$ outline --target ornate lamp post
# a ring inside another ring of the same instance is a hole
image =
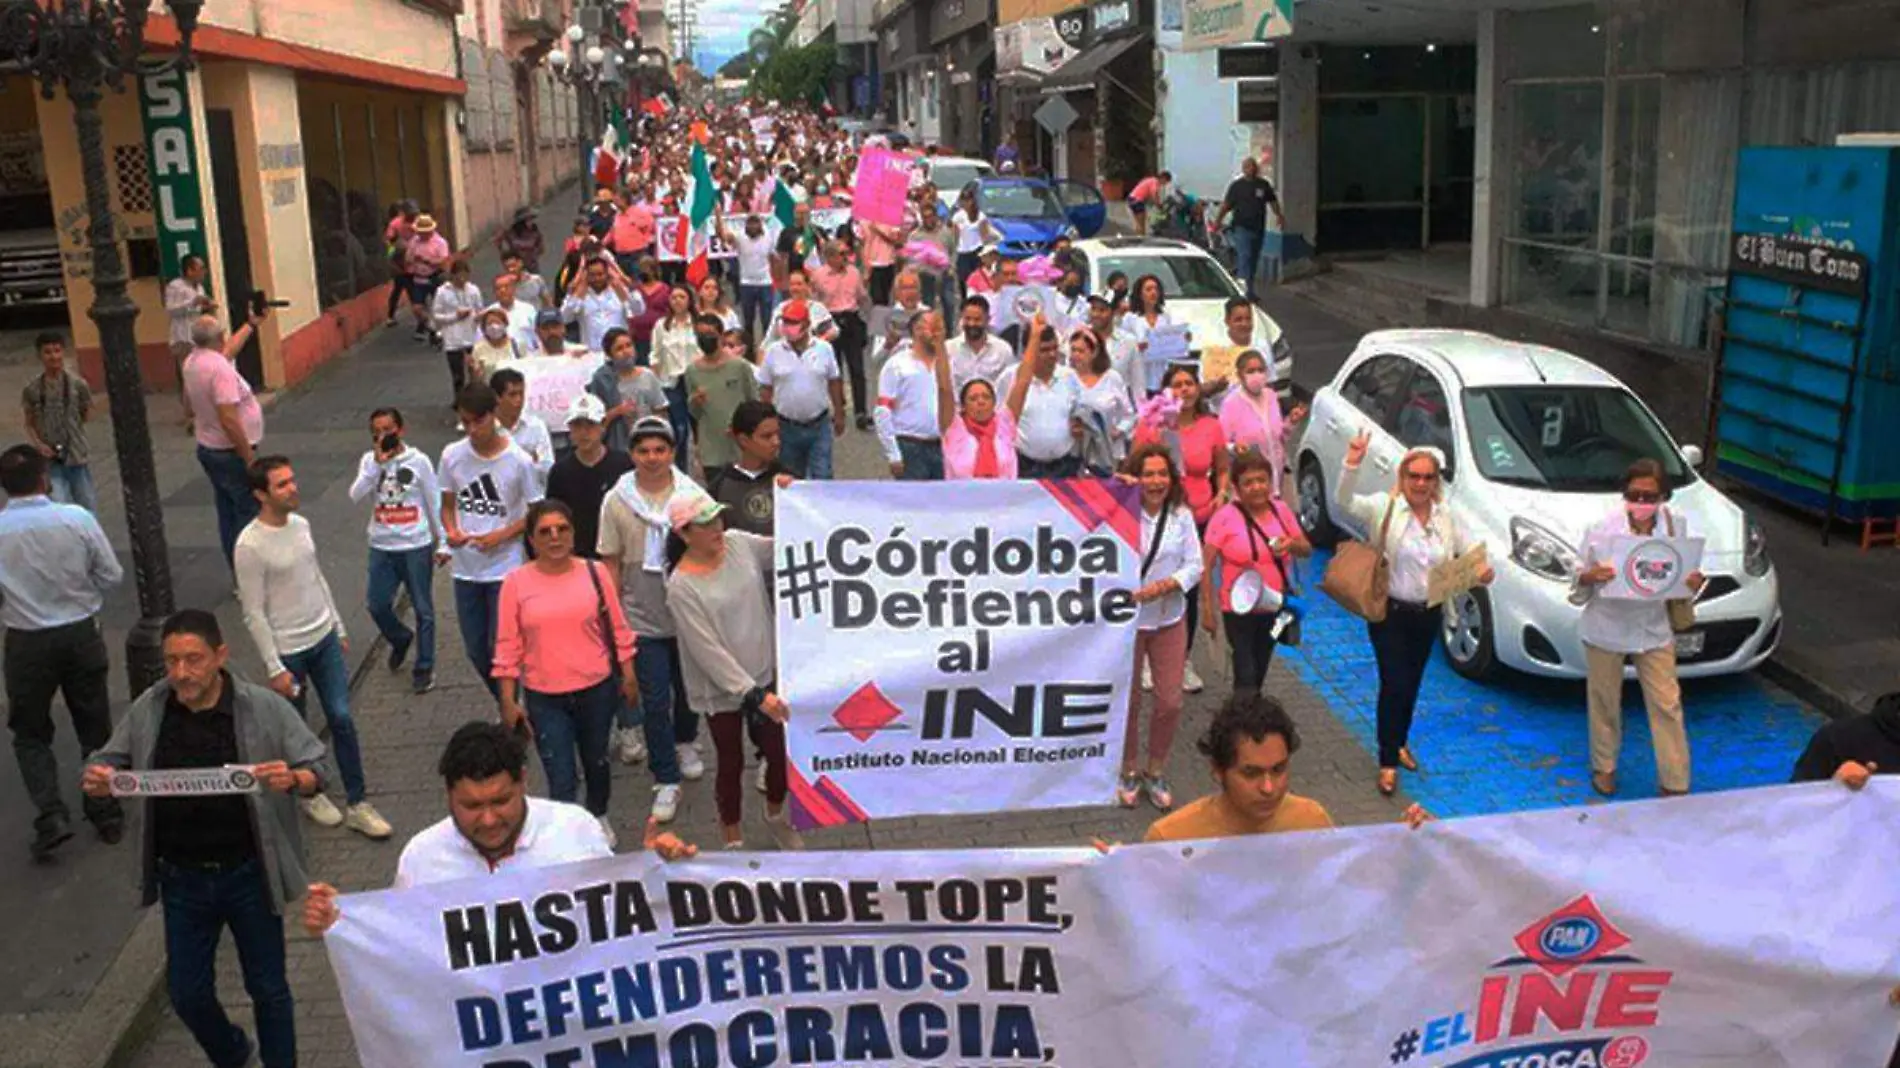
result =
[[[127,274],[117,240],[107,175],[100,106],[106,90],[122,91],[126,75],[138,75],[151,0],[0,0],[0,58],[10,58],[39,80],[43,97],[51,101],[62,87],[73,106],[86,195],[94,302],[89,312],[99,331],[141,617],[127,638],[127,670],[132,694],[136,695],[164,674],[159,634],[164,618],[174,610],[173,590],[134,327],[138,307],[127,295]],[[166,0],[180,34],[180,50],[160,66],[142,69],[157,72],[192,68],[190,48],[203,0]]]

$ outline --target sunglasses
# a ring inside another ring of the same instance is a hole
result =
[[[1406,472],[1405,476],[1408,480],[1423,483],[1434,483],[1440,480],[1440,475],[1435,472],[1426,473],[1410,472]]]
[[[1663,497],[1660,493],[1644,491],[1626,491],[1623,495],[1625,501],[1632,503],[1660,503]]]
[[[567,524],[550,524],[537,528],[534,533],[537,538],[550,538],[571,535],[573,531],[572,526]]]

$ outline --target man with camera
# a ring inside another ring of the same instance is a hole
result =
[[[257,515],[257,503],[251,492],[248,471],[264,432],[263,412],[251,388],[233,362],[263,320],[268,303],[259,292],[253,295],[248,321],[228,335],[222,322],[212,314],[198,317],[191,326],[193,349],[183,364],[184,388],[193,416],[197,457],[213,489],[221,549],[229,565],[232,561],[238,533]]]
[[[89,449],[85,426],[92,413],[92,391],[86,382],[66,366],[65,337],[52,331],[36,337],[36,346],[43,372],[23,389],[24,425],[29,443],[47,460],[53,498],[63,503],[71,503],[96,513],[97,500],[89,466]]]

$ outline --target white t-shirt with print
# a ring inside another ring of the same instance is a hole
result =
[[[492,458],[481,457],[466,437],[445,447],[437,472],[442,491],[454,497],[456,520],[462,533],[472,536],[496,531],[524,518],[531,503],[540,496],[534,466],[526,453],[512,443]],[[469,542],[451,549],[451,572],[455,579],[477,582],[499,582],[526,559],[522,540],[511,539],[486,552]]]

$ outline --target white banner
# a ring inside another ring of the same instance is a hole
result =
[[[665,262],[681,262],[692,259],[702,247],[706,247],[708,260],[734,259],[737,255],[736,248],[722,239],[717,234],[697,233],[690,235],[687,253],[682,256],[679,251],[680,230],[688,224],[683,216],[662,216],[655,219],[658,260]]]
[[[1114,849],[709,855],[665,866],[643,855],[346,897],[326,942],[364,1068],[600,1068],[862,1064],[1049,1065],[1077,1068],[1323,1068],[1863,1068],[1886,1063],[1900,1018],[1885,996],[1900,974],[1900,908],[1891,875],[1900,861],[1900,781],[1878,780],[1859,795],[1829,783],[1455,821],[1412,831],[1392,826]]]
[[[1134,488],[1104,480],[913,483],[799,481],[778,494],[777,582],[780,691],[792,710],[788,736],[792,818],[807,827],[919,814],[992,812],[1109,803],[1118,774],[1135,635],[1139,527]]]
[[[115,797],[165,797],[259,793],[260,785],[251,765],[226,765],[221,767],[207,767],[137,771],[131,770],[114,771],[109,778],[110,793]]]
[[[566,431],[566,413],[573,400],[584,393],[587,385],[605,360],[600,353],[590,353],[583,356],[569,357],[531,357],[509,362],[507,366],[522,373],[525,379],[525,397],[524,410],[541,418],[553,433],[561,433]]]

